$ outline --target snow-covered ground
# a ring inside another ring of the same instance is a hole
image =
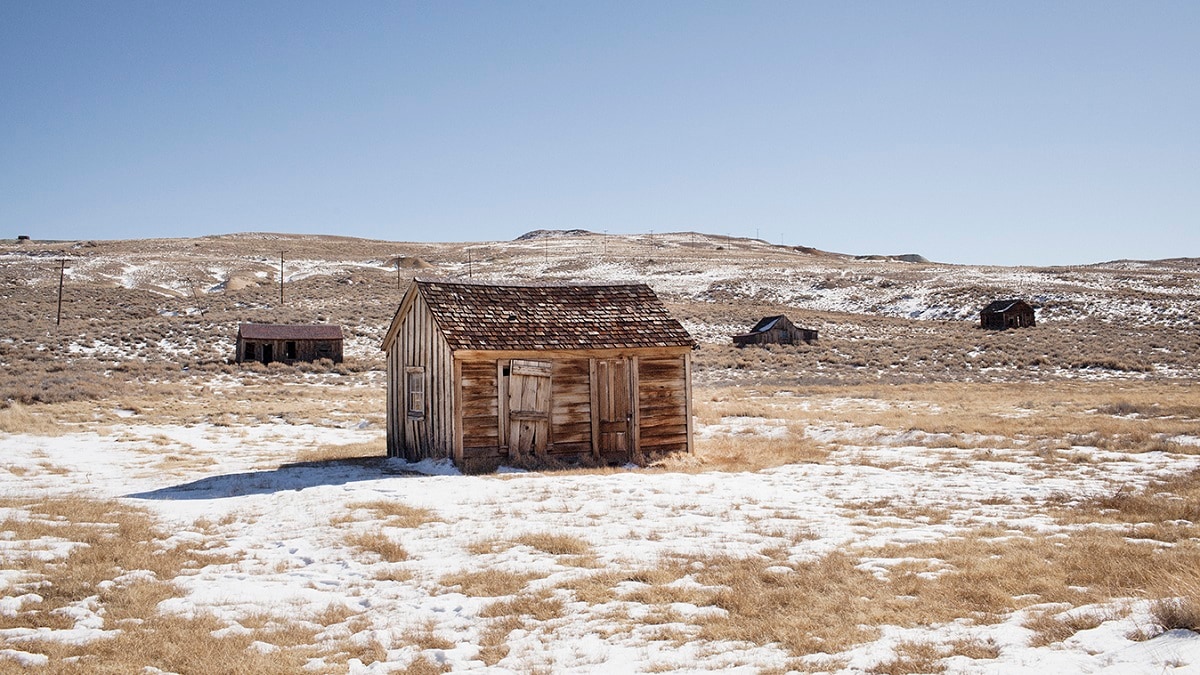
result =
[[[458,672],[524,672],[603,673],[728,671],[747,673],[798,667],[820,672],[829,654],[796,662],[778,645],[657,639],[653,631],[625,626],[616,615],[638,616],[637,604],[619,598],[595,605],[575,600],[562,586],[599,570],[639,569],[671,557],[715,555],[751,556],[783,547],[787,554],[771,568],[782,574],[832,551],[866,552],[888,544],[930,542],[987,525],[1010,531],[1058,531],[1044,504],[1053,495],[1105,495],[1200,466],[1200,457],[1159,453],[1125,454],[1083,447],[1071,449],[1078,460],[1049,466],[1015,443],[979,459],[971,450],[927,447],[920,434],[841,425],[809,429],[811,438],[839,446],[825,463],[797,464],[756,472],[679,473],[634,469],[598,474],[505,473],[465,477],[446,464],[390,461],[291,464],[287,461],[305,448],[378,440],[378,430],[279,424],[235,427],[148,425],[129,413],[123,426],[53,436],[0,433],[0,494],[10,497],[79,494],[124,499],[151,509],[178,541],[201,541],[210,551],[230,553],[237,562],[210,566],[178,579],[186,593],[161,603],[161,611],[185,614],[212,611],[235,630],[249,617],[318,613],[337,606],[356,619],[328,627],[323,635],[381,644],[387,651],[384,661],[349,663],[352,672],[392,672],[422,657]],[[1148,601],[1132,598],[1101,607],[1076,609],[1114,617],[1051,646],[1033,647],[1024,621],[1035,611],[1064,611],[1062,606],[1030,606],[993,625],[961,621],[920,627],[883,627],[878,638],[836,654],[837,672],[860,673],[893,659],[897,645],[972,640],[995,645],[995,658],[950,657],[943,662],[949,673],[1188,673],[1200,671],[1200,635],[1176,630],[1143,642],[1129,637],[1152,622]],[[506,656],[489,667],[479,656],[485,608],[498,599],[470,596],[438,582],[450,573],[499,570],[530,575],[526,593],[543,589],[564,599],[562,616],[511,632]],[[568,535],[587,543],[595,562],[584,568],[524,544],[480,552],[480,544],[546,533]],[[787,442],[779,420],[734,417],[697,429],[700,438],[757,437]],[[346,538],[354,533],[381,532],[403,544],[409,559],[394,564],[354,551]],[[429,509],[434,516],[417,528],[398,528],[360,504],[382,501]],[[11,575],[0,576],[0,611],[11,615],[39,598]],[[19,641],[30,629],[0,630],[0,671],[6,663],[37,663]],[[697,633],[691,621],[722,609],[675,602],[671,627],[685,635]],[[419,650],[402,637],[427,627],[451,646]],[[77,627],[100,625],[94,605],[77,607]],[[866,557],[861,567],[885,576],[892,561]],[[83,640],[79,630],[43,630],[41,638]],[[65,555],[60,542],[46,540],[46,555]],[[876,512],[862,503],[904,506]],[[164,470],[164,455],[182,460]],[[621,590],[635,592],[640,584],[626,581]]]

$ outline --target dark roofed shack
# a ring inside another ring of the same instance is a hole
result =
[[[641,462],[673,452],[692,452],[691,413],[691,352],[696,343],[645,284],[582,284],[492,285],[416,278],[408,289],[381,345],[387,353],[387,454],[417,461],[427,458],[450,458],[465,471],[487,471],[501,464],[537,460],[595,464]]]
[[[280,362],[291,364],[298,362],[311,362],[321,359],[327,359],[340,364],[343,359],[343,331],[339,325],[316,324],[306,325],[245,323],[239,325],[236,347],[236,362],[241,363],[247,361],[255,361],[265,364]]]
[[[980,313],[981,327],[985,329],[1002,330],[1009,328],[1026,327],[1032,327],[1036,326],[1034,308],[1023,300],[1017,299],[1010,300],[1000,300],[989,303]]]
[[[740,348],[749,345],[780,344],[791,345],[816,342],[819,334],[816,330],[797,327],[784,315],[763,317],[747,334],[732,336],[733,343]]]

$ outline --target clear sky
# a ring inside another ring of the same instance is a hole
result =
[[[857,254],[918,253],[937,261],[996,264],[1076,264],[1116,259],[1200,256],[1200,2],[752,2],[233,2],[0,0],[0,237],[116,239],[255,231],[338,234],[395,240],[456,241],[507,239],[539,227],[634,233],[696,230]]]

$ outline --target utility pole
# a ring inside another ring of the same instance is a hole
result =
[[[603,237],[602,241],[603,245],[603,253],[604,257],[607,257],[608,239],[608,231],[606,228],[603,232]]]
[[[396,274],[396,288],[398,292],[401,288],[401,276],[400,271],[401,267],[400,262],[400,256],[397,256],[395,260]]]
[[[468,276],[469,280],[473,280],[472,256],[472,252],[469,248],[467,251],[468,255]]]
[[[60,281],[58,289],[57,311],[56,326],[61,325],[61,314],[65,273],[65,266],[66,260],[64,259],[60,261],[61,265],[60,270]]]
[[[280,307],[284,306],[284,252],[281,250],[280,257],[280,269],[279,273],[280,283]]]

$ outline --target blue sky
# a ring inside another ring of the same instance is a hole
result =
[[[994,264],[1079,264],[1113,259],[1200,256],[1200,7],[1196,2],[286,2],[81,2],[0,0],[0,237],[27,234],[40,239],[113,239],[260,231],[337,234],[408,241],[504,240],[537,228],[582,228],[619,234],[697,230],[856,254],[917,252],[937,261]]]

